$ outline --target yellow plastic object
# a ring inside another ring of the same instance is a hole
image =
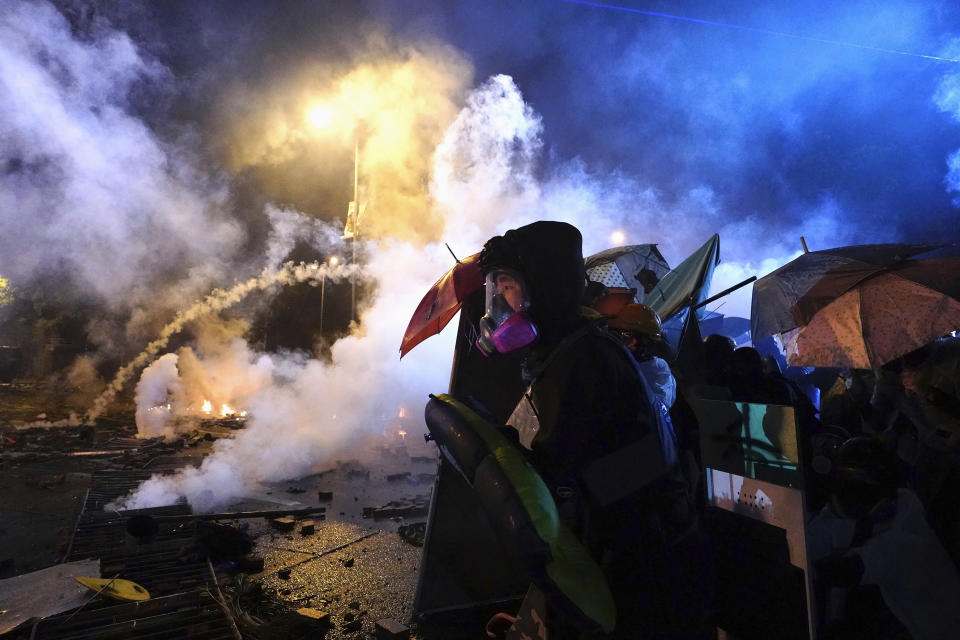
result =
[[[76,577],[76,580],[88,588],[112,599],[123,601],[142,601],[150,598],[148,591],[141,586],[131,581],[120,579],[116,579],[88,577]]]

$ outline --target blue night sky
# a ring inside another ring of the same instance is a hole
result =
[[[476,64],[478,78],[497,72],[513,75],[528,101],[543,115],[549,153],[558,158],[578,156],[598,171],[623,171],[653,183],[666,201],[677,200],[697,185],[709,185],[719,197],[724,215],[801,222],[806,212],[832,201],[837,215],[854,227],[864,243],[878,239],[929,240],[947,237],[960,240],[960,220],[945,182],[948,158],[960,145],[956,98],[942,97],[946,111],[937,102],[950,78],[960,73],[960,64],[582,5],[552,2],[460,2],[456,9],[409,12],[409,2],[384,12],[386,21],[403,31],[433,33],[465,51]],[[953,40],[960,32],[960,13],[953,3],[850,2],[846,3],[632,2],[621,6],[810,37],[947,57],[960,52]]]
[[[579,158],[591,172],[631,175],[654,188],[665,207],[700,187],[709,187],[722,220],[750,217],[779,226],[800,224],[816,210],[841,219],[852,241],[960,239],[960,225],[947,179],[948,157],[960,147],[959,63],[824,42],[833,41],[931,56],[960,57],[960,10],[951,2],[752,3],[621,1],[623,7],[705,21],[698,22],[564,2],[481,0],[454,2],[280,3],[241,2],[165,3],[166,10],[142,8],[111,18],[170,66],[197,81],[205,94],[236,77],[265,77],[309,54],[332,62],[350,56],[361,33],[373,23],[400,40],[431,38],[455,47],[473,64],[476,82],[498,72],[512,76],[527,102],[543,117],[545,150],[541,170],[548,173],[552,164]],[[195,100],[200,88],[181,87],[181,100]],[[813,241],[830,241],[809,229]]]
[[[721,258],[736,267],[722,277],[725,285],[789,260],[804,235],[811,249],[886,241],[960,241],[960,73],[960,10],[954,2],[784,3],[621,1],[618,8],[586,2],[511,0],[309,2],[244,0],[100,3],[83,0],[13,1],[0,8],[7,44],[0,54],[0,99],[14,103],[27,69],[55,88],[0,116],[7,141],[0,144],[0,185],[9,197],[0,203],[0,223],[9,231],[0,242],[0,271],[22,287],[35,276],[74,264],[119,315],[147,302],[139,292],[166,282],[193,282],[182,297],[196,296],[238,271],[235,255],[256,255],[270,224],[264,211],[272,203],[327,220],[341,219],[352,189],[352,153],[341,153],[322,166],[305,155],[281,162],[230,164],[238,139],[265,137],[240,116],[271,108],[308,66],[336,79],[364,61],[439,48],[456,59],[463,78],[444,95],[458,110],[472,90],[496,74],[506,74],[540,121],[533,174],[544,185],[579,177],[571,193],[591,192],[627,228],[630,242],[659,242],[673,264],[715,232],[721,232]],[[60,91],[51,104],[75,105],[75,86],[65,68],[85,79],[81,99],[96,103],[84,117],[68,113],[93,149],[132,149],[109,173],[75,175],[85,154],[63,149],[60,129],[46,126],[38,101]],[[101,194],[104,182],[130,183],[122,171],[146,157],[136,152],[146,143],[162,158],[145,168],[160,175],[141,189],[151,202],[170,202],[167,212],[184,210],[178,186],[187,185],[197,222],[220,229],[203,248],[183,226],[180,213],[155,212],[133,225],[145,199]],[[141,272],[108,287],[97,258],[111,253]],[[172,240],[161,251],[128,249],[144,237],[143,226],[161,226]],[[78,247],[73,240],[101,226],[107,230]],[[96,221],[69,231],[82,209]],[[93,246],[97,252],[89,261],[82,253]]]

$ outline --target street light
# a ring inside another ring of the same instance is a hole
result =
[[[359,234],[359,220],[364,208],[360,205],[358,194],[359,170],[359,139],[355,137],[354,172],[354,190],[353,199],[348,210],[343,238],[351,238],[351,264],[356,264],[356,239]],[[337,114],[333,109],[323,103],[312,105],[307,112],[307,119],[312,126],[317,129],[326,129],[331,125]],[[351,275],[351,321],[356,321],[356,273]]]
[[[323,332],[324,308],[325,300],[325,270],[321,276],[321,298],[320,321],[320,334],[322,338]],[[331,256],[328,262],[330,266],[336,266],[339,260],[337,256]]]
[[[323,129],[329,126],[333,119],[334,113],[332,109],[324,105],[313,105],[308,111],[307,118],[311,125],[319,129]]]

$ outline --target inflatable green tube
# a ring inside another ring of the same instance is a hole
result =
[[[525,560],[533,582],[544,592],[551,605],[586,632],[611,632],[615,626],[616,610],[611,592],[602,571],[582,544],[560,521],[555,503],[546,485],[521,452],[498,429],[467,406],[448,395],[431,396],[425,412],[427,426],[445,457],[464,477],[477,493],[481,503],[505,544],[517,547]]]

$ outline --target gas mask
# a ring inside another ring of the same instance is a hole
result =
[[[477,341],[477,346],[483,354],[487,356],[497,353],[508,353],[529,345],[537,338],[537,330],[527,310],[531,304],[523,277],[513,269],[497,269],[489,272],[486,277],[486,312],[479,322],[480,336]]]

